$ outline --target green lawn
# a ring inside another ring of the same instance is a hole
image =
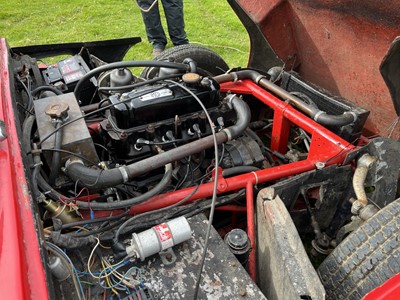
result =
[[[144,28],[139,9],[133,0],[122,0],[20,0],[16,1],[6,0],[0,0],[0,36],[6,37],[10,46],[18,46],[53,43],[100,40],[136,36],[142,37],[142,43],[134,46],[125,59],[152,59],[151,52],[151,46],[147,41]],[[248,56],[249,42],[247,33],[227,2],[223,0],[184,0],[186,29],[190,42],[206,46],[221,55],[227,62],[230,67],[246,66]],[[173,45],[168,43],[168,47]]]

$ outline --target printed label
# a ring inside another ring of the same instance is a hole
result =
[[[173,246],[174,245],[173,243],[172,234],[166,223],[164,223],[154,226],[154,229],[158,236],[159,240],[160,241],[162,250],[164,250]]]

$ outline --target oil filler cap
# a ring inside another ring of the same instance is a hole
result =
[[[200,82],[201,78],[199,74],[195,73],[185,73],[182,77],[182,79],[185,83],[190,84],[196,84]]]

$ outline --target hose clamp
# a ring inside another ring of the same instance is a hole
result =
[[[236,72],[232,72],[231,74],[233,78],[233,80],[231,81],[235,82],[239,80],[238,75],[237,76]]]
[[[83,161],[79,159],[75,158],[71,158],[67,160],[65,164],[65,170],[67,170],[69,166],[71,166],[73,164],[78,163],[82,165],[84,165]]]
[[[128,182],[129,178],[128,174],[125,168],[125,166],[122,166],[118,168],[122,176],[123,180],[124,183]]]
[[[232,102],[234,98],[237,98],[237,95],[235,94],[228,94],[228,96],[227,94],[225,98],[227,101],[227,103],[230,109],[232,109],[233,105],[232,107]]]
[[[357,120],[357,116],[355,112],[351,111],[347,111],[343,114],[351,114],[353,117],[353,121],[351,122],[355,122]]]
[[[264,78],[266,78],[266,76],[259,74],[261,75],[257,76],[256,80],[255,78],[255,83],[258,84],[259,84],[260,81]]]
[[[231,133],[229,129],[226,128],[222,130],[227,135],[228,139],[228,141],[232,140],[232,138],[233,138]]]
[[[313,118],[315,122],[318,122],[318,118],[323,114],[325,114],[327,113],[321,110],[319,111],[315,114],[314,118]]]

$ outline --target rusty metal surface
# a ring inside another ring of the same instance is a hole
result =
[[[192,238],[186,242],[173,248],[176,259],[172,264],[166,264],[165,257],[161,258],[158,254],[154,256],[140,265],[143,273],[143,280],[146,284],[159,299],[167,300],[186,299],[193,299],[195,280],[198,273],[204,244],[204,240],[206,229],[208,222],[203,215],[196,215],[188,220],[193,231]],[[200,286],[199,299],[250,299],[259,300],[266,299],[258,287],[251,279],[248,274],[230,251],[216,231],[212,229],[205,263]]]
[[[400,34],[400,16],[397,11],[400,6],[400,1],[353,0],[349,1],[341,0],[291,0],[287,1],[279,0],[270,0],[266,6],[265,1],[251,0],[236,0],[250,16],[264,35],[280,59],[285,62],[289,68],[294,67],[303,78],[372,111],[367,123],[365,134],[376,133],[384,134],[396,116],[389,91],[379,72],[381,62],[395,37]]]
[[[259,283],[264,293],[270,300],[291,299],[325,299],[325,291],[323,286],[305,251],[304,247],[294,224],[282,200],[277,195],[275,198],[273,189],[267,188],[260,191],[257,197],[257,228],[258,236],[257,253],[258,263]]]
[[[54,131],[55,127],[50,116],[46,114],[46,112],[50,106],[55,106],[66,105],[69,107],[68,114],[68,121],[73,120],[82,116],[81,110],[73,93],[66,94],[38,99],[34,101],[35,112],[37,121],[39,134],[41,139]],[[98,160],[91,136],[87,127],[84,119],[80,119],[63,128],[62,149],[78,153],[95,162]],[[42,149],[53,149],[55,136],[54,134],[42,143]],[[63,153],[62,152],[61,157],[64,162],[69,156]],[[51,154],[47,158],[51,157]]]

